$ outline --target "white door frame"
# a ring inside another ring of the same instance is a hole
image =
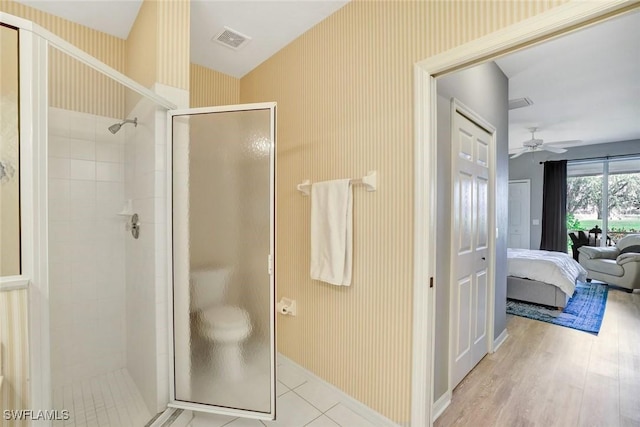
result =
[[[485,62],[536,43],[543,42],[632,9],[639,8],[639,3],[627,0],[604,0],[596,2],[573,1],[450,50],[414,64],[414,110],[415,142],[414,213],[414,272],[412,352],[411,427],[432,426],[433,386],[433,356],[435,329],[435,293],[430,284],[436,274],[435,255],[438,247],[435,240],[437,207],[436,150],[437,135],[436,122],[437,97],[435,77]]]
[[[489,154],[488,199],[488,245],[487,252],[489,259],[487,266],[487,315],[486,319],[487,353],[491,353],[493,349],[494,336],[495,300],[495,246],[497,221],[496,216],[496,184],[497,132],[496,128],[471,109],[455,98],[451,101],[451,124],[450,141],[454,136],[454,114],[459,113],[487,132],[491,135],[491,145]],[[452,338],[455,332],[453,319],[456,314],[454,310],[455,301],[450,296],[449,301],[449,353],[447,358],[448,362],[448,392],[452,391],[453,364],[454,344]],[[448,276],[451,284],[456,279],[451,268]],[[449,255],[454,257],[453,247]],[[453,155],[449,164],[452,165],[454,160]],[[451,177],[457,171],[451,170]]]

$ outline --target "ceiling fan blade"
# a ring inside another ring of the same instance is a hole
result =
[[[545,144],[540,147],[540,150],[543,150],[548,151],[554,153],[558,153],[558,154],[567,152],[567,150],[563,148],[553,147],[554,146],[549,146]]]
[[[522,150],[510,156],[510,159],[512,159],[516,158],[520,156],[530,150],[524,149],[522,149]]]
[[[546,142],[545,145],[551,145],[555,147],[568,148],[583,145],[583,141],[581,140],[565,140],[561,141],[556,141]]]

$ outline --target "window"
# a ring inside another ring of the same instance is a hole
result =
[[[571,231],[582,230],[588,233],[591,245],[611,245],[627,234],[640,232],[640,157],[635,156],[617,158],[599,159],[569,162],[567,169],[567,229]]]

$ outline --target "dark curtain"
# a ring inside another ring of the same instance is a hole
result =
[[[542,225],[542,235],[540,249],[543,250],[567,252],[567,244],[566,211],[567,184],[567,160],[560,161],[548,161],[544,163],[543,198]]]

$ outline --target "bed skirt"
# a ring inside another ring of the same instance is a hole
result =
[[[557,287],[543,282],[520,278],[512,276],[507,276],[507,298],[512,299],[555,307],[564,308],[571,296],[567,295]]]

